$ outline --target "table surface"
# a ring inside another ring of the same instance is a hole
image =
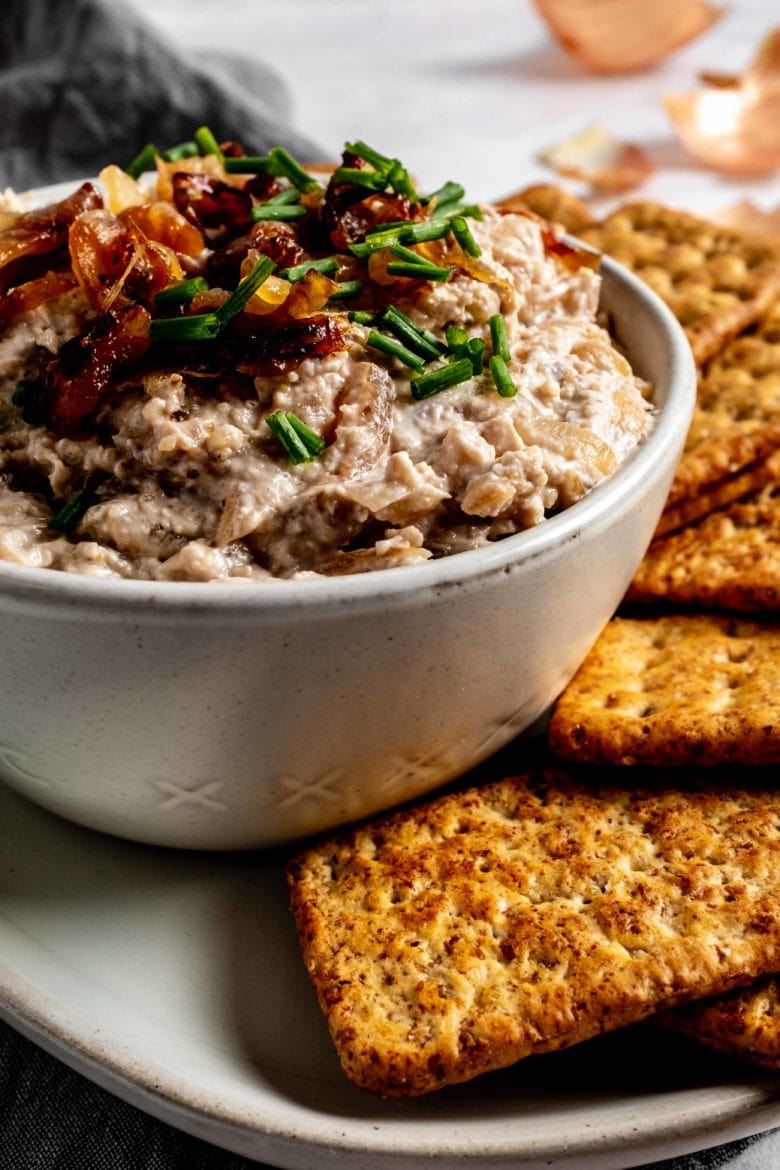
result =
[[[337,157],[342,142],[358,136],[386,152],[401,157],[425,186],[434,187],[451,177],[465,183],[471,198],[491,200],[552,173],[536,159],[541,150],[598,122],[618,138],[642,145],[658,169],[641,193],[694,210],[725,207],[748,196],[767,208],[780,204],[780,175],[756,181],[726,178],[698,164],[678,142],[662,104],[662,95],[694,89],[699,71],[740,72],[752,58],[763,36],[780,17],[777,0],[733,0],[724,17],[702,36],[648,72],[618,77],[590,76],[552,41],[530,0],[286,0],[272,4],[259,0],[132,0],[139,11],[182,48],[252,54],[278,71],[291,90],[295,125],[321,144],[327,158]]]

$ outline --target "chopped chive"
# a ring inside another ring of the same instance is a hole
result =
[[[452,181],[448,181],[436,190],[422,199],[423,204],[427,205],[436,200],[436,206],[449,203],[452,204],[460,203],[465,195],[465,190],[461,185]]]
[[[313,457],[321,454],[325,447],[325,443],[323,439],[307,426],[300,417],[293,412],[286,412],[286,418],[290,425],[304,444],[311,456]]]
[[[310,462],[323,450],[325,445],[322,439],[307,427],[294,413],[278,410],[265,417],[266,423],[283,446],[291,462],[296,465],[306,462]]]
[[[368,345],[398,359],[405,365],[412,369],[421,373],[425,368],[425,364],[422,359],[405,347],[398,341],[372,329],[369,334],[367,340]]]
[[[150,169],[154,166],[158,153],[155,145],[150,143],[145,146],[125,168],[126,173],[133,179],[137,179],[146,171]]]
[[[449,222],[453,233],[457,241],[465,253],[473,257],[477,257],[481,255],[481,249],[474,237],[468,225],[466,220],[463,216],[457,215],[452,218]]]
[[[235,317],[243,311],[247,303],[257,290],[271,274],[275,267],[275,262],[266,256],[262,256],[257,262],[252,270],[239,284],[235,290],[216,312],[220,327],[224,327]]]
[[[277,194],[266,200],[264,204],[276,206],[296,205],[300,203],[301,194],[297,188],[290,186]]]
[[[292,221],[304,218],[307,213],[306,208],[299,204],[293,205],[286,205],[273,200],[253,206],[251,213],[252,222],[271,220],[278,221]]]
[[[271,149],[268,156],[272,165],[276,169],[274,173],[280,173],[286,177],[294,187],[303,192],[315,191],[320,187],[316,179],[309,175],[285,148],[278,146]]]
[[[350,299],[355,296],[359,295],[362,291],[363,285],[360,280],[354,280],[346,281],[339,284],[337,289],[332,293],[329,299],[329,301]]]
[[[160,308],[175,307],[189,304],[199,292],[208,290],[209,286],[206,280],[201,277],[194,277],[165,288],[153,297],[154,304]]]
[[[302,280],[310,270],[330,275],[337,271],[338,263],[333,256],[319,260],[309,260],[282,270],[278,275],[292,283],[296,283]]]
[[[200,152],[197,143],[193,141],[186,141],[169,148],[161,152],[160,156],[163,161],[170,162],[178,161],[187,158],[197,156]]]
[[[150,322],[149,335],[152,342],[175,343],[203,340],[212,340],[218,336],[222,328],[222,323],[216,313],[209,313],[187,316],[155,319]]]
[[[468,348],[468,355],[472,363],[473,372],[475,376],[480,375],[483,371],[486,347],[485,341],[480,338],[473,338],[469,341]]]
[[[348,184],[367,188],[377,191],[383,191],[387,185],[388,181],[387,176],[380,172],[356,168],[340,167],[332,172],[332,181],[336,184]]]
[[[262,173],[269,174],[275,174],[276,170],[269,156],[244,156],[240,157],[229,157],[224,160],[224,168],[227,173],[246,174],[257,174]]]
[[[489,319],[489,323],[493,354],[502,357],[506,363],[511,359],[505,321],[502,315],[496,314]]]
[[[475,204],[464,204],[460,203],[454,204],[447,203],[435,207],[430,216],[431,219],[437,219],[444,218],[451,219],[456,216],[471,218],[479,220],[483,219],[481,208]]]
[[[51,531],[68,534],[74,530],[88,509],[95,503],[97,498],[94,490],[87,485],[71,495],[64,505],[57,511],[49,522],[47,527]]]
[[[201,155],[215,155],[220,163],[225,162],[219,144],[210,128],[206,126],[201,126],[195,131],[193,136],[194,140],[197,145]]]
[[[471,361],[467,358],[456,360],[411,380],[411,387],[412,395],[417,401],[469,380],[473,374]]]
[[[361,140],[358,140],[353,143],[345,143],[345,151],[354,155],[369,163],[379,171],[385,171],[391,168],[397,160],[393,159],[378,152]]]
[[[392,188],[396,192],[412,200],[417,200],[418,196],[406,169],[397,159],[387,173],[387,182]]]
[[[408,278],[441,282],[446,282],[451,274],[451,269],[426,264],[396,261],[388,263],[386,270],[389,275],[403,276]]]
[[[384,312],[381,319],[383,327],[391,332],[413,352],[428,361],[436,360],[440,355],[439,347],[431,344],[408,316],[396,307],[391,305]]]
[[[423,255],[399,243],[392,246],[392,252],[394,256],[407,262],[437,267]]]
[[[451,226],[448,221],[440,222],[429,220],[423,222],[406,226],[399,231],[399,240],[400,244],[421,243],[446,237],[451,232]]]
[[[451,353],[457,358],[468,356],[468,350],[469,338],[466,332],[462,328],[452,325],[447,327],[446,332],[446,338],[448,347]]]
[[[20,380],[16,385],[11,400],[13,404],[19,408],[23,421],[31,425],[39,425],[45,421],[46,414],[45,405],[45,388],[42,381]]]
[[[499,394],[503,397],[514,397],[517,393],[517,388],[512,379],[509,373],[505,359],[499,355],[495,354],[490,358],[489,365],[489,371]]]
[[[362,310],[354,310],[349,312],[348,317],[350,321],[359,324],[366,326],[373,326],[379,322],[381,314]]]

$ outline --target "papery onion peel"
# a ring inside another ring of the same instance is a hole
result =
[[[722,15],[723,9],[702,0],[535,0],[536,7],[561,45],[588,69],[597,72],[631,72],[651,66],[679,47],[702,33]]]
[[[653,164],[639,146],[618,140],[599,125],[592,125],[582,132],[547,149],[540,154],[540,159],[549,165],[560,175],[585,181],[597,192],[606,194],[619,193],[631,190],[640,185],[654,170]]]
[[[737,174],[756,175],[767,174],[780,167],[780,28],[772,31],[763,42],[755,59],[743,75],[733,84],[725,84],[725,77],[704,75],[710,84],[702,90],[665,96],[664,102],[680,140],[695,157],[716,169]]]

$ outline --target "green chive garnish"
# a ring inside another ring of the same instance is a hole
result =
[[[462,328],[452,325],[447,327],[446,332],[446,338],[448,347],[451,353],[457,358],[468,356],[468,352],[469,338],[467,334]]]
[[[422,201],[424,205],[428,205],[435,200],[436,207],[441,207],[448,204],[453,205],[460,203],[465,195],[465,191],[462,186],[452,181],[448,181],[441,187],[427,196],[423,197]]]
[[[284,448],[291,462],[295,465],[312,461],[325,447],[324,441],[314,432],[294,413],[278,410],[264,418],[267,424]]]
[[[19,408],[23,421],[31,425],[39,425],[45,421],[46,413],[44,400],[45,396],[45,388],[42,381],[22,380],[17,383],[11,399],[12,403]]]
[[[273,200],[253,206],[251,213],[252,222],[269,220],[280,221],[292,221],[304,218],[307,213],[306,208],[300,205],[286,205]]]
[[[489,319],[489,323],[493,354],[502,357],[505,362],[509,362],[511,357],[506,329],[506,324],[502,315],[496,314]]]
[[[387,171],[395,164],[396,160],[382,154],[372,148],[360,139],[355,142],[345,144],[345,152],[353,154],[367,162],[373,166],[379,171]]]
[[[75,492],[55,514],[49,522],[47,527],[51,531],[68,534],[74,530],[86,512],[96,501],[96,494],[89,486],[85,487]]]
[[[301,195],[297,188],[290,186],[279,193],[273,196],[265,202],[270,205],[279,206],[291,205],[300,203]]]
[[[348,319],[352,322],[367,326],[373,326],[379,322],[381,314],[362,310],[349,311]]]
[[[177,284],[169,286],[153,296],[154,305],[163,308],[172,308],[189,304],[199,292],[208,290],[209,286],[206,280],[201,277],[194,277]]]
[[[262,256],[257,262],[252,270],[240,283],[231,295],[216,312],[216,316],[223,329],[231,320],[243,311],[248,301],[274,270],[276,264],[268,257]]]
[[[302,280],[310,270],[316,271],[328,275],[335,273],[338,267],[338,263],[335,258],[330,257],[318,260],[309,260],[282,270],[278,275],[292,283],[296,283]]]
[[[208,313],[188,316],[155,319],[150,322],[149,335],[151,341],[174,344],[184,342],[215,339],[221,331],[222,323],[216,313]]]
[[[205,156],[210,155],[215,155],[220,163],[225,162],[218,143],[212,131],[206,126],[200,126],[194,133],[193,137],[201,155]]]
[[[372,329],[369,334],[367,340],[368,345],[398,359],[406,366],[421,373],[425,368],[425,364],[422,359],[405,347],[398,341]]]
[[[468,348],[468,355],[472,363],[473,372],[475,376],[480,375],[483,371],[486,348],[486,344],[484,340],[480,338],[473,338],[469,341]]]
[[[294,187],[303,192],[316,191],[319,187],[317,180],[307,173],[288,151],[278,145],[270,151],[268,156],[275,173],[284,175]]]
[[[329,301],[350,299],[355,296],[359,295],[362,291],[363,285],[360,280],[356,280],[347,281],[340,283],[337,289],[331,295]]]
[[[450,222],[444,221],[435,222],[430,220],[418,223],[402,222],[391,227],[383,226],[367,234],[365,239],[362,243],[351,245],[350,249],[359,259],[364,259],[373,252],[399,244],[405,245],[424,242],[445,237],[451,232]],[[426,258],[416,255],[419,262]]]
[[[387,173],[387,182],[397,193],[407,197],[412,200],[416,200],[418,196],[406,169],[397,159]]]
[[[270,156],[245,156],[235,158],[231,157],[225,158],[223,165],[226,173],[249,174],[269,173],[275,174],[276,170]]]
[[[163,161],[172,162],[199,155],[200,151],[196,142],[192,141],[187,141],[169,148],[161,152],[160,156]]]
[[[473,376],[472,363],[467,357],[449,363],[437,369],[411,380],[411,387],[412,395],[417,401],[469,380]]]
[[[451,269],[427,264],[417,264],[399,261],[394,261],[387,264],[387,274],[416,279],[440,282],[447,282],[451,273]]]
[[[399,243],[404,244],[425,242],[446,237],[452,229],[449,221],[439,222],[429,220],[419,223],[413,224],[403,228],[399,232]]]
[[[463,216],[457,215],[452,218],[449,222],[453,233],[456,239],[465,253],[473,257],[477,257],[481,255],[481,249],[474,237],[468,225],[466,220]]]
[[[502,356],[494,354],[490,359],[489,364],[489,371],[499,394],[503,397],[514,397],[517,393],[517,388],[512,379],[509,373],[505,359]]]
[[[332,173],[332,181],[337,184],[343,183],[367,188],[377,191],[384,190],[388,182],[387,176],[380,172],[357,168],[339,167]]]
[[[158,154],[156,146],[149,142],[125,168],[126,173],[134,179],[138,179],[143,173],[153,168]]]
[[[413,352],[428,361],[436,360],[441,352],[438,346],[432,345],[408,316],[396,307],[391,305],[384,311],[381,320],[382,325],[393,334]]]
[[[456,216],[471,218],[479,220],[483,219],[481,208],[475,204],[461,204],[463,203],[452,204],[448,203],[435,207],[431,214],[430,219],[437,219],[444,218],[451,219]]]

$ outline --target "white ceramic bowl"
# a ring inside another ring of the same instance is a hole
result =
[[[537,719],[566,684],[618,604],[651,537],[680,453],[693,406],[695,378],[690,352],[680,327],[659,299],[626,271],[604,260],[602,304],[636,371],[652,383],[660,415],[646,443],[607,481],[556,518],[490,546],[413,567],[340,578],[297,582],[195,584],[106,581],[0,563],[0,773],[11,786],[45,807],[88,826],[144,842],[210,850],[271,845],[340,824],[420,795],[478,763]]]

